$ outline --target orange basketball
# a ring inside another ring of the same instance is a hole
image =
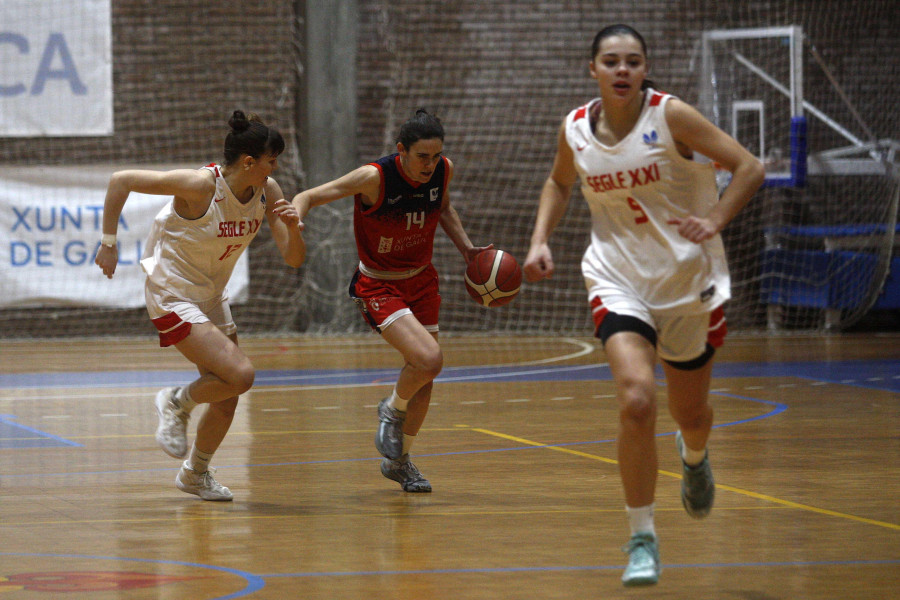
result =
[[[522,272],[517,262],[513,256],[501,250],[490,249],[481,252],[469,263],[465,272],[465,282],[468,293],[481,305],[487,307],[495,307],[504,305],[512,301],[518,293],[522,280]]]

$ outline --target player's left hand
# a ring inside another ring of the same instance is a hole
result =
[[[274,203],[272,210],[275,215],[283,222],[287,225],[292,227],[299,226],[300,220],[299,214],[294,206],[284,198],[281,198]]]
[[[494,248],[494,244],[489,244],[488,246],[480,247],[473,247],[466,250],[465,258],[467,266],[478,254],[484,251],[489,250]]]
[[[668,224],[677,226],[679,235],[690,241],[698,244],[715,236],[718,232],[718,230],[711,220],[693,216],[689,216],[685,218],[674,218],[667,221]]]

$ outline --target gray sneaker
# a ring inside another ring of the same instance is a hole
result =
[[[638,533],[633,535],[623,549],[629,556],[628,564],[621,578],[624,585],[629,587],[634,586],[652,585],[657,583],[660,575],[660,564],[657,540],[651,533]]]
[[[695,519],[702,519],[708,515],[714,502],[715,486],[707,452],[701,463],[695,466],[686,465],[682,457],[683,475],[681,490],[682,503],[687,513]],[[682,435],[679,430],[676,434],[676,444],[680,459],[683,455],[682,451],[684,446]]]
[[[386,478],[391,479],[400,483],[404,491],[414,493],[427,493],[432,491],[431,485],[427,479],[425,479],[417,468],[409,459],[409,454],[404,454],[397,460],[393,460],[386,458],[381,461],[381,472]]]
[[[379,425],[375,437],[375,444],[376,448],[382,456],[394,460],[400,459],[402,452],[403,437],[402,428],[407,413],[387,406],[388,398],[384,398],[378,406]]]
[[[159,418],[159,422],[155,437],[157,442],[167,455],[177,458],[182,458],[186,456],[188,450],[186,432],[189,415],[182,413],[176,405],[175,397],[180,389],[179,387],[169,387],[159,391],[155,398],[155,405]]]
[[[233,495],[230,490],[217,482],[213,476],[215,469],[211,468],[207,472],[200,473],[192,469],[187,461],[185,461],[175,480],[176,487],[182,491],[199,496],[202,500],[217,501],[229,501],[233,500]]]

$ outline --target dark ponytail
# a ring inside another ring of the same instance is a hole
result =
[[[242,110],[235,110],[228,122],[231,131],[226,135],[224,151],[225,165],[230,165],[239,160],[242,155],[246,154],[254,158],[258,158],[265,154],[277,156],[283,152],[285,144],[281,134],[274,128],[266,126],[256,114],[251,113],[248,118]]]

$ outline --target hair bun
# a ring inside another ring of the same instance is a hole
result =
[[[250,126],[250,122],[244,112],[240,110],[235,110],[228,122],[229,125],[234,132],[241,132],[247,130]]]

